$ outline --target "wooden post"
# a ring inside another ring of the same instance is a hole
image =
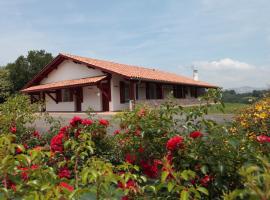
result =
[[[134,88],[135,84],[133,83],[136,83],[132,80],[130,80],[130,84],[129,87],[130,85],[129,89],[130,93],[129,91],[130,100],[136,101],[135,100]]]

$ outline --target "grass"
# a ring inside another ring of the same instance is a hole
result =
[[[236,103],[225,103],[224,113],[219,109],[218,108],[222,106],[220,105],[212,105],[209,109],[209,114],[235,114],[237,113],[242,109],[248,106],[248,104]],[[187,107],[183,109],[187,110],[190,109],[188,108],[190,107]]]
[[[238,103],[225,103],[224,114],[235,114],[242,110],[244,108],[250,105],[246,104]],[[214,105],[209,109],[209,113],[212,114],[223,114],[223,112],[218,109],[218,105]]]

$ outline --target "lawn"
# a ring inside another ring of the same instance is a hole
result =
[[[235,114],[239,112],[241,110],[249,105],[250,104],[234,103],[225,103],[224,114]],[[222,111],[218,109],[218,106],[216,105],[214,106],[213,106],[209,109],[209,113],[214,114],[218,113],[222,113]]]
[[[239,112],[241,110],[249,105],[250,104],[234,103],[225,103],[224,114],[235,114]],[[219,109],[217,109],[221,106],[219,105],[213,105],[209,110],[209,114],[223,114],[223,112]],[[187,108],[183,108],[186,110],[187,110],[191,107],[185,107]]]

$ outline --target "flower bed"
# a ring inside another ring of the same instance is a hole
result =
[[[119,127],[112,136],[106,134],[111,122],[104,119],[96,119],[91,116],[85,119],[75,116],[65,127],[59,127],[59,123],[49,120],[52,126],[49,132],[43,135],[31,128],[26,128],[25,124],[31,122],[34,118],[34,105],[29,109],[29,100],[25,97],[18,96],[1,105],[0,138],[0,169],[1,189],[0,194],[3,199],[94,199],[194,199],[246,199],[251,198],[270,199],[268,194],[269,160],[270,141],[269,132],[269,99],[265,99],[248,108],[231,124],[221,125],[203,117],[212,105],[206,104],[186,110],[179,106],[168,102],[163,104],[158,108],[142,107],[138,106],[134,111],[120,114],[115,117],[121,122]],[[218,95],[210,91],[203,101],[218,101]]]

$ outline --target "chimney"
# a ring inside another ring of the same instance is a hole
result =
[[[199,79],[198,74],[198,70],[197,69],[193,69],[193,79],[196,81],[200,80]]]

